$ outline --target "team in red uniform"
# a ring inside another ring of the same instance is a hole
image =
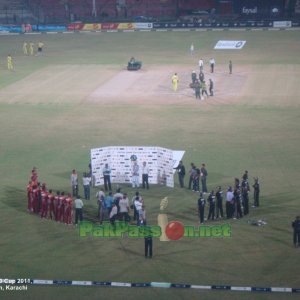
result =
[[[48,193],[46,189],[46,185],[44,184],[43,183],[41,190],[41,210],[40,215],[41,213],[41,218],[47,218],[48,210]]]
[[[32,192],[32,181],[29,181],[29,182],[27,186],[27,195],[28,203],[27,208],[29,212],[32,212],[32,202],[31,198]]]
[[[58,191],[56,192],[55,201],[55,220],[58,221],[59,221],[60,211],[60,192]]]
[[[64,219],[64,223],[67,224],[72,224],[72,198],[70,193],[69,193],[65,200],[65,206]]]
[[[53,194],[52,195],[52,190],[49,190],[48,197],[48,213],[49,211],[48,218],[52,219],[51,220],[55,219],[55,200],[54,202],[55,198]]]
[[[30,180],[26,188],[27,190],[27,208],[29,212],[33,213],[38,214],[43,218],[54,220],[58,222],[63,222],[66,224],[72,224],[72,207],[73,203],[71,193],[65,196],[64,192],[57,191],[57,193],[54,197],[52,190],[47,191],[46,184],[44,183],[41,185],[38,181],[38,176],[36,168],[34,167],[31,172]]]
[[[66,196],[65,198],[64,192],[61,192],[60,201],[60,205],[59,220],[57,221],[61,222],[65,221],[64,220],[65,202]]]

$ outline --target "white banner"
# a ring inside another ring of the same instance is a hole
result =
[[[288,28],[292,27],[292,22],[290,21],[274,21],[273,23],[273,27],[278,28]]]
[[[111,169],[111,179],[112,183],[131,183],[132,165],[132,158],[135,157],[140,169],[140,184],[142,177],[142,163],[146,162],[149,169],[149,184],[162,184],[170,187],[174,187],[174,169],[182,158],[185,152],[186,151],[175,151],[168,149],[159,147],[129,146],[110,146],[112,147],[107,147],[91,149],[91,156],[92,172],[96,186],[103,185],[104,181],[103,176],[103,169],[106,163],[108,163]]]
[[[247,41],[241,41],[223,40],[219,40],[215,46],[214,49],[233,49],[238,50],[242,49],[246,42]]]
[[[134,28],[137,29],[151,29],[153,28],[153,24],[151,23],[134,23]]]

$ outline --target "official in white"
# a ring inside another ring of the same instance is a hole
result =
[[[139,188],[139,167],[136,161],[135,161],[132,167],[132,188]]]
[[[202,58],[201,58],[198,63],[199,65],[200,72],[203,72],[204,66],[204,62]]]
[[[190,47],[190,53],[193,57],[194,53],[194,44],[192,43]]]

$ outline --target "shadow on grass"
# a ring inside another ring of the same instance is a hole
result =
[[[27,213],[27,195],[25,190],[14,187],[8,186],[4,188],[4,199],[2,202],[6,205],[18,211],[19,212]]]

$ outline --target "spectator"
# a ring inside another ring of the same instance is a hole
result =
[[[119,206],[120,220],[126,222],[128,222],[130,220],[129,215],[129,201],[126,193],[124,193],[123,198],[121,198],[119,202]]]

